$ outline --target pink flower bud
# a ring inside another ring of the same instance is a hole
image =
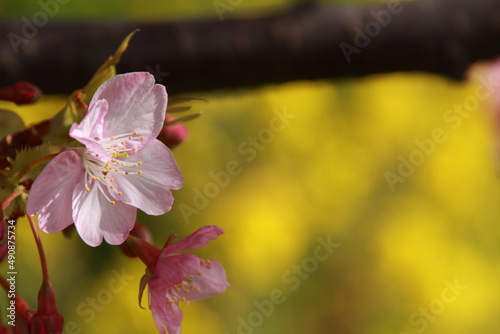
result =
[[[188,135],[188,130],[186,126],[181,123],[172,125],[168,125],[162,128],[157,138],[159,140],[171,149],[176,147],[187,139]],[[165,120],[167,122],[171,122],[176,119],[168,114]]]
[[[37,101],[41,97],[41,92],[39,88],[29,82],[23,81],[18,81],[13,85],[1,88],[0,89],[0,100],[3,100],[13,102],[19,105],[27,104],[31,104]]]

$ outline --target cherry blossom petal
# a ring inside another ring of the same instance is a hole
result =
[[[101,244],[103,237],[109,244],[116,245],[122,244],[126,239],[135,222],[137,208],[117,201],[113,206],[106,195],[107,190],[103,190],[96,186],[87,191],[84,182],[83,177],[76,186],[72,200],[73,218],[77,230],[82,239],[89,245],[94,247]]]
[[[171,245],[164,248],[162,252],[163,255],[175,253],[181,251],[188,251],[200,248],[208,244],[212,240],[216,238],[225,232],[219,227],[217,226],[204,226],[185,238]]]
[[[127,204],[134,206],[151,215],[159,215],[170,211],[173,201],[173,197],[169,189],[178,189],[182,187],[183,183],[183,178],[171,152],[164,144],[155,139],[150,142],[146,147],[133,156],[126,159],[127,163],[136,163],[141,162],[140,169],[141,174],[137,174],[138,167],[130,170],[133,172],[128,175],[113,173],[116,184],[116,189],[121,191],[122,195],[113,195],[115,199],[122,201]],[[125,167],[121,170],[127,170]]]
[[[152,312],[155,323],[159,332],[165,334],[166,334],[168,330],[168,334],[180,334],[180,328],[183,316],[183,312],[179,308],[176,303],[168,303],[166,300],[166,294],[164,289],[155,290],[150,288],[150,308]]]
[[[205,299],[224,292],[229,284],[226,279],[226,274],[224,269],[221,264],[214,260],[208,258],[210,265],[202,265],[200,268],[200,274],[195,275],[191,280],[191,285],[195,287],[195,289],[190,289],[188,293],[183,296],[190,301],[197,301]]]
[[[65,228],[73,223],[72,212],[72,195],[75,187],[79,180],[83,180],[84,176],[84,170],[82,165],[81,158],[78,152],[85,149],[75,149],[61,152],[47,165],[36,179],[31,188],[30,195],[28,196],[26,212],[30,215],[40,214],[38,220],[40,227],[44,232],[49,233],[57,232]]]
[[[86,147],[94,152],[106,157],[110,156],[101,145],[96,141],[103,138],[103,133],[104,117],[109,109],[107,101],[102,99],[94,102],[94,99],[89,106],[89,111],[79,124],[74,123],[69,132],[71,137],[86,145]]]
[[[153,276],[157,277],[149,280],[149,286],[154,289],[166,288],[181,283],[187,275],[193,275],[199,272],[200,266],[200,262],[198,257],[192,254],[179,254],[174,256],[160,257],[157,262],[156,265],[152,271]]]
[[[97,100],[106,99],[110,107],[104,117],[103,137],[109,137],[136,132],[140,135],[146,137],[146,140],[138,143],[136,147],[140,148],[146,145],[149,140],[157,137],[163,125],[165,117],[168,97],[164,86],[155,84],[154,76],[147,72],[133,72],[114,76],[102,84],[96,92],[93,98]]]

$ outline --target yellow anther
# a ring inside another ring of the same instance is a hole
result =
[[[145,138],[144,137],[140,137],[140,140],[144,140]]]
[[[119,143],[123,144],[121,145],[125,145],[125,141],[123,141]]]
[[[136,151],[136,147],[132,147],[132,150],[135,151]]]
[[[112,182],[116,179],[112,178],[111,177],[110,182]]]
[[[188,293],[191,291],[188,289],[183,289],[183,292],[187,294]]]
[[[137,135],[138,133],[137,132],[133,132],[133,135]]]
[[[143,165],[143,163],[139,161],[137,164],[139,165]]]
[[[117,203],[114,201],[109,202],[113,205],[115,205]]]
[[[125,175],[129,175],[129,172],[127,171],[126,170]]]
[[[113,136],[111,136],[110,139],[114,140],[116,138]]]
[[[197,274],[201,276],[202,275],[204,274],[200,271],[198,271]]]
[[[120,191],[118,191],[118,195],[122,195],[122,192]]]
[[[110,185],[109,187],[110,189],[114,189],[115,188],[114,185]]]
[[[129,141],[130,140],[134,138],[131,136],[128,137]]]
[[[142,171],[138,171],[138,173],[140,176],[143,172]]]
[[[86,190],[88,193],[91,189],[87,187]]]

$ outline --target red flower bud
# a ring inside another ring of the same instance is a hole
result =
[[[50,314],[44,315],[46,314],[38,314],[38,313],[33,316],[32,321],[32,329],[31,334],[59,334],[63,332],[64,320],[62,315],[58,313]]]
[[[13,102],[19,105],[27,104],[31,104],[37,101],[41,97],[41,92],[39,88],[29,82],[23,81],[18,81],[13,85],[1,88],[0,89],[0,100],[3,100]]]
[[[35,147],[41,145],[43,142],[43,137],[50,133],[51,129],[50,122],[48,119],[22,130],[6,136],[0,140],[0,169],[4,169],[11,166],[8,157],[14,158],[16,155],[19,149],[27,147]]]
[[[32,318],[31,329],[31,334],[60,334],[63,330],[64,320],[62,315],[58,313],[55,299],[55,295],[50,282],[43,281],[38,297],[38,309]]]
[[[15,297],[16,305],[16,324],[15,329],[16,327],[15,334],[31,334],[31,323],[34,312],[23,298],[18,295]]]

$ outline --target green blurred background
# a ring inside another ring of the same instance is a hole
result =
[[[219,225],[226,233],[196,254],[215,259],[225,266],[231,284],[226,293],[205,301],[184,305],[183,334],[348,333],[403,334],[424,333],[498,333],[500,326],[498,319],[500,232],[498,228],[500,189],[491,102],[483,98],[478,105],[470,105],[487,72],[476,71],[469,82],[458,83],[436,76],[421,74],[393,74],[338,81],[295,82],[236,91],[194,92],[190,95],[205,98],[209,103],[195,102],[192,110],[204,113],[202,117],[189,123],[190,139],[173,152],[185,176],[185,188],[175,192],[174,210],[162,217],[139,216],[153,231],[156,245],[161,246],[171,233],[188,234],[205,225]],[[139,309],[137,298],[139,281],[145,270],[140,261],[125,258],[117,248],[106,245],[91,249],[76,236],[67,240],[60,234],[42,235],[59,306],[67,325],[64,333],[156,333],[150,310]],[[199,17],[218,18],[212,0],[170,1],[105,0],[73,1],[61,6],[57,19],[89,19],[107,17],[178,20]],[[40,271],[36,249],[25,220],[21,220],[17,232],[18,290],[35,309]],[[18,111],[28,124],[52,115],[64,105],[64,97],[46,95],[38,105],[20,108],[4,102],[0,107]],[[227,17],[261,14],[292,5],[297,1],[246,1],[238,5]],[[1,16],[18,18],[41,10],[36,2],[6,0],[0,3]],[[239,171],[220,186],[214,187],[213,175],[226,171],[229,162],[239,165]],[[467,106],[468,117],[449,112],[456,106]],[[276,112],[291,115],[286,123],[275,123]],[[398,169],[405,175],[390,186],[387,175],[398,175]],[[329,242],[334,243],[331,254],[317,247]],[[254,154],[250,153],[252,136],[258,138]],[[402,167],[403,162],[412,160],[418,166]],[[279,131],[271,131],[272,124],[283,124]],[[182,210],[188,207],[194,210],[189,216]],[[206,201],[199,199],[199,193],[206,193]],[[432,139],[437,130],[439,139]]]

